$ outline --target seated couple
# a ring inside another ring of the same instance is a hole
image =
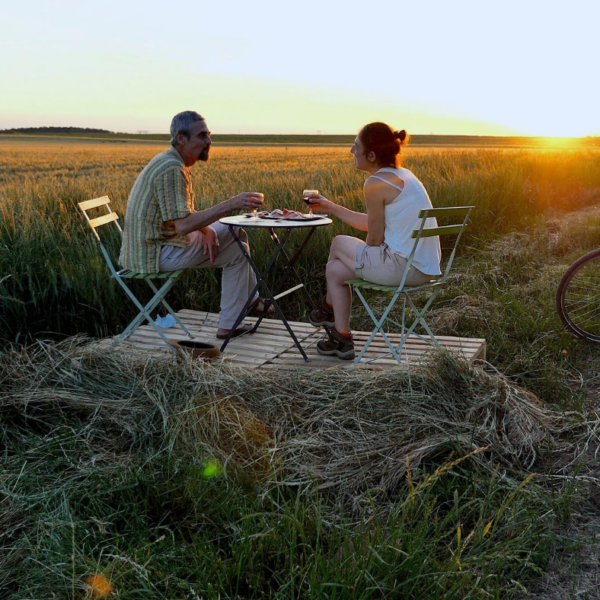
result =
[[[124,267],[144,274],[188,268],[223,267],[223,273],[218,338],[223,340],[230,331],[256,283],[255,275],[225,226],[217,222],[232,211],[260,209],[264,198],[259,192],[244,192],[204,210],[195,211],[190,167],[198,161],[207,161],[212,141],[204,118],[192,110],[175,115],[171,124],[171,148],[153,158],[136,179],[128,200],[119,262]],[[407,137],[405,130],[398,132],[383,123],[371,123],[360,131],[351,149],[356,167],[371,174],[364,186],[366,213],[354,212],[319,195],[311,196],[311,209],[335,216],[356,229],[367,232],[366,241],[347,236],[335,236],[326,268],[327,294],[319,308],[310,314],[312,325],[330,327],[330,337],[317,345],[319,353],[347,360],[354,358],[354,346],[350,328],[351,288],[343,282],[356,277],[384,285],[399,285],[412,247],[411,233],[417,224],[419,210],[432,207],[424,186],[409,170],[399,167],[400,150]],[[440,273],[440,250],[438,238],[426,238],[419,245],[407,281],[408,285],[417,285]],[[253,299],[255,314],[265,308],[258,296]],[[251,326],[243,325],[234,331],[235,336],[249,331]],[[249,252],[246,233],[240,229],[239,236]]]

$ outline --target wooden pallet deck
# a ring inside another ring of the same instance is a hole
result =
[[[292,369],[297,368],[349,368],[353,366],[352,361],[342,361],[334,357],[324,357],[317,353],[316,344],[324,335],[324,331],[307,323],[293,321],[289,323],[309,358],[309,363],[305,362],[282,322],[276,319],[263,319],[257,333],[232,339],[223,353],[224,359],[248,368]],[[218,314],[181,309],[177,314],[194,336],[195,340],[220,346],[222,342],[216,338]],[[443,347],[469,361],[486,360],[486,343],[484,339],[438,336],[438,340]],[[165,355],[171,352],[149,324],[139,328],[124,344],[148,353]],[[399,367],[392,356],[371,360],[383,353],[386,347],[383,339],[379,334],[367,351],[361,363],[361,367],[382,369]],[[433,346],[412,335],[402,351],[403,366],[409,367],[422,361]],[[168,339],[187,339],[179,326],[163,330]],[[370,333],[353,331],[357,354],[361,349]],[[390,335],[391,341],[398,343],[399,335]],[[248,317],[245,322],[256,322],[255,318]]]

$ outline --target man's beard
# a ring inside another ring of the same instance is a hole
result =
[[[209,153],[210,147],[206,147],[199,155],[198,159],[205,162],[209,160]]]

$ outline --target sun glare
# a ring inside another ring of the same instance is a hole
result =
[[[550,148],[562,148],[577,147],[580,145],[578,144],[579,138],[577,137],[555,137],[541,136],[540,139],[541,145]]]

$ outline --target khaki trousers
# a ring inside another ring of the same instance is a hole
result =
[[[219,240],[220,250],[213,266],[210,262],[209,255],[204,253],[203,248],[204,235],[199,231],[194,231],[189,234],[190,243],[184,248],[174,246],[162,245],[159,266],[160,271],[172,271],[182,269],[223,268],[222,279],[219,327],[225,329],[231,329],[249,297],[251,291],[256,284],[256,277],[250,265],[243,255],[226,225],[217,222],[210,225],[215,231]],[[241,228],[236,231],[249,254],[249,249],[246,232]]]

